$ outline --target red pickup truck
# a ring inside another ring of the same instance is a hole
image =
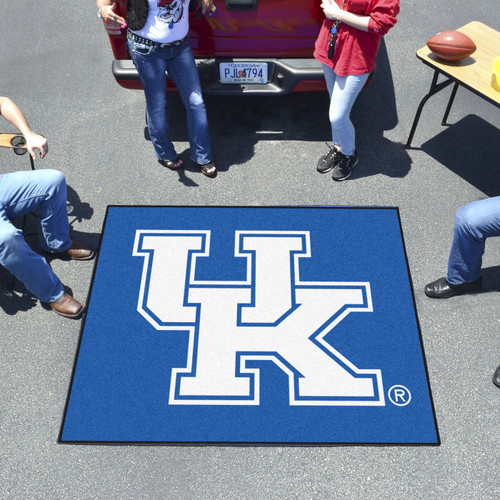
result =
[[[204,93],[226,95],[257,94],[263,95],[286,94],[292,92],[325,90],[322,66],[312,57],[315,40],[324,17],[320,6],[321,0],[218,0],[215,14],[201,16],[197,8],[192,9],[189,34]],[[126,29],[111,29],[104,24],[107,30],[115,59],[112,65],[113,76],[122,87],[141,90],[142,85],[126,48]],[[117,0],[117,12],[125,18],[127,0]],[[172,82],[168,82],[168,89],[174,89]]]

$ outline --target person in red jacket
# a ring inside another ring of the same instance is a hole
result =
[[[333,147],[318,160],[317,169],[321,174],[332,170],[332,180],[339,181],[347,179],[358,162],[355,146],[355,132],[350,117],[352,107],[357,97],[367,80],[369,75],[375,68],[377,54],[381,39],[397,21],[396,17],[400,9],[400,0],[324,0],[321,5],[325,18],[315,45],[314,57],[323,64],[326,82],[330,97],[329,117],[331,122]]]

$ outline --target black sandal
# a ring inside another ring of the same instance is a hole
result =
[[[172,161],[168,160],[158,160],[160,164],[161,164],[166,167],[173,170],[181,168],[183,164],[183,160],[178,157],[176,159]]]
[[[210,163],[205,164],[201,164],[197,163],[198,166],[203,174],[209,177],[213,177],[217,174],[217,170],[215,165],[213,161],[208,162]]]

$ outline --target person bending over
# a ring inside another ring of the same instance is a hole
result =
[[[44,257],[33,251],[26,242],[21,231],[12,224],[11,220],[21,217],[38,208],[39,214],[37,221],[39,238],[42,249],[47,253],[56,254],[76,260],[87,260],[93,258],[94,250],[83,243],[71,240],[69,236],[69,225],[66,205],[67,198],[65,177],[60,171],[49,169],[30,171],[22,171],[0,174],[0,264],[22,282],[29,291],[41,301],[48,303],[55,312],[69,318],[79,318],[85,307],[64,291],[62,283],[52,270]],[[41,158],[45,157],[48,151],[47,140],[42,136],[33,132],[29,126],[22,112],[13,101],[6,97],[0,97],[0,115],[16,126],[25,138],[29,154],[35,159],[37,149]]]

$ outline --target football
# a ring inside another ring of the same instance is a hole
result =
[[[471,55],[476,49],[475,43],[466,35],[458,31],[454,31],[444,31],[437,34],[430,38],[427,43],[428,48],[439,58],[446,61],[458,61]]]

